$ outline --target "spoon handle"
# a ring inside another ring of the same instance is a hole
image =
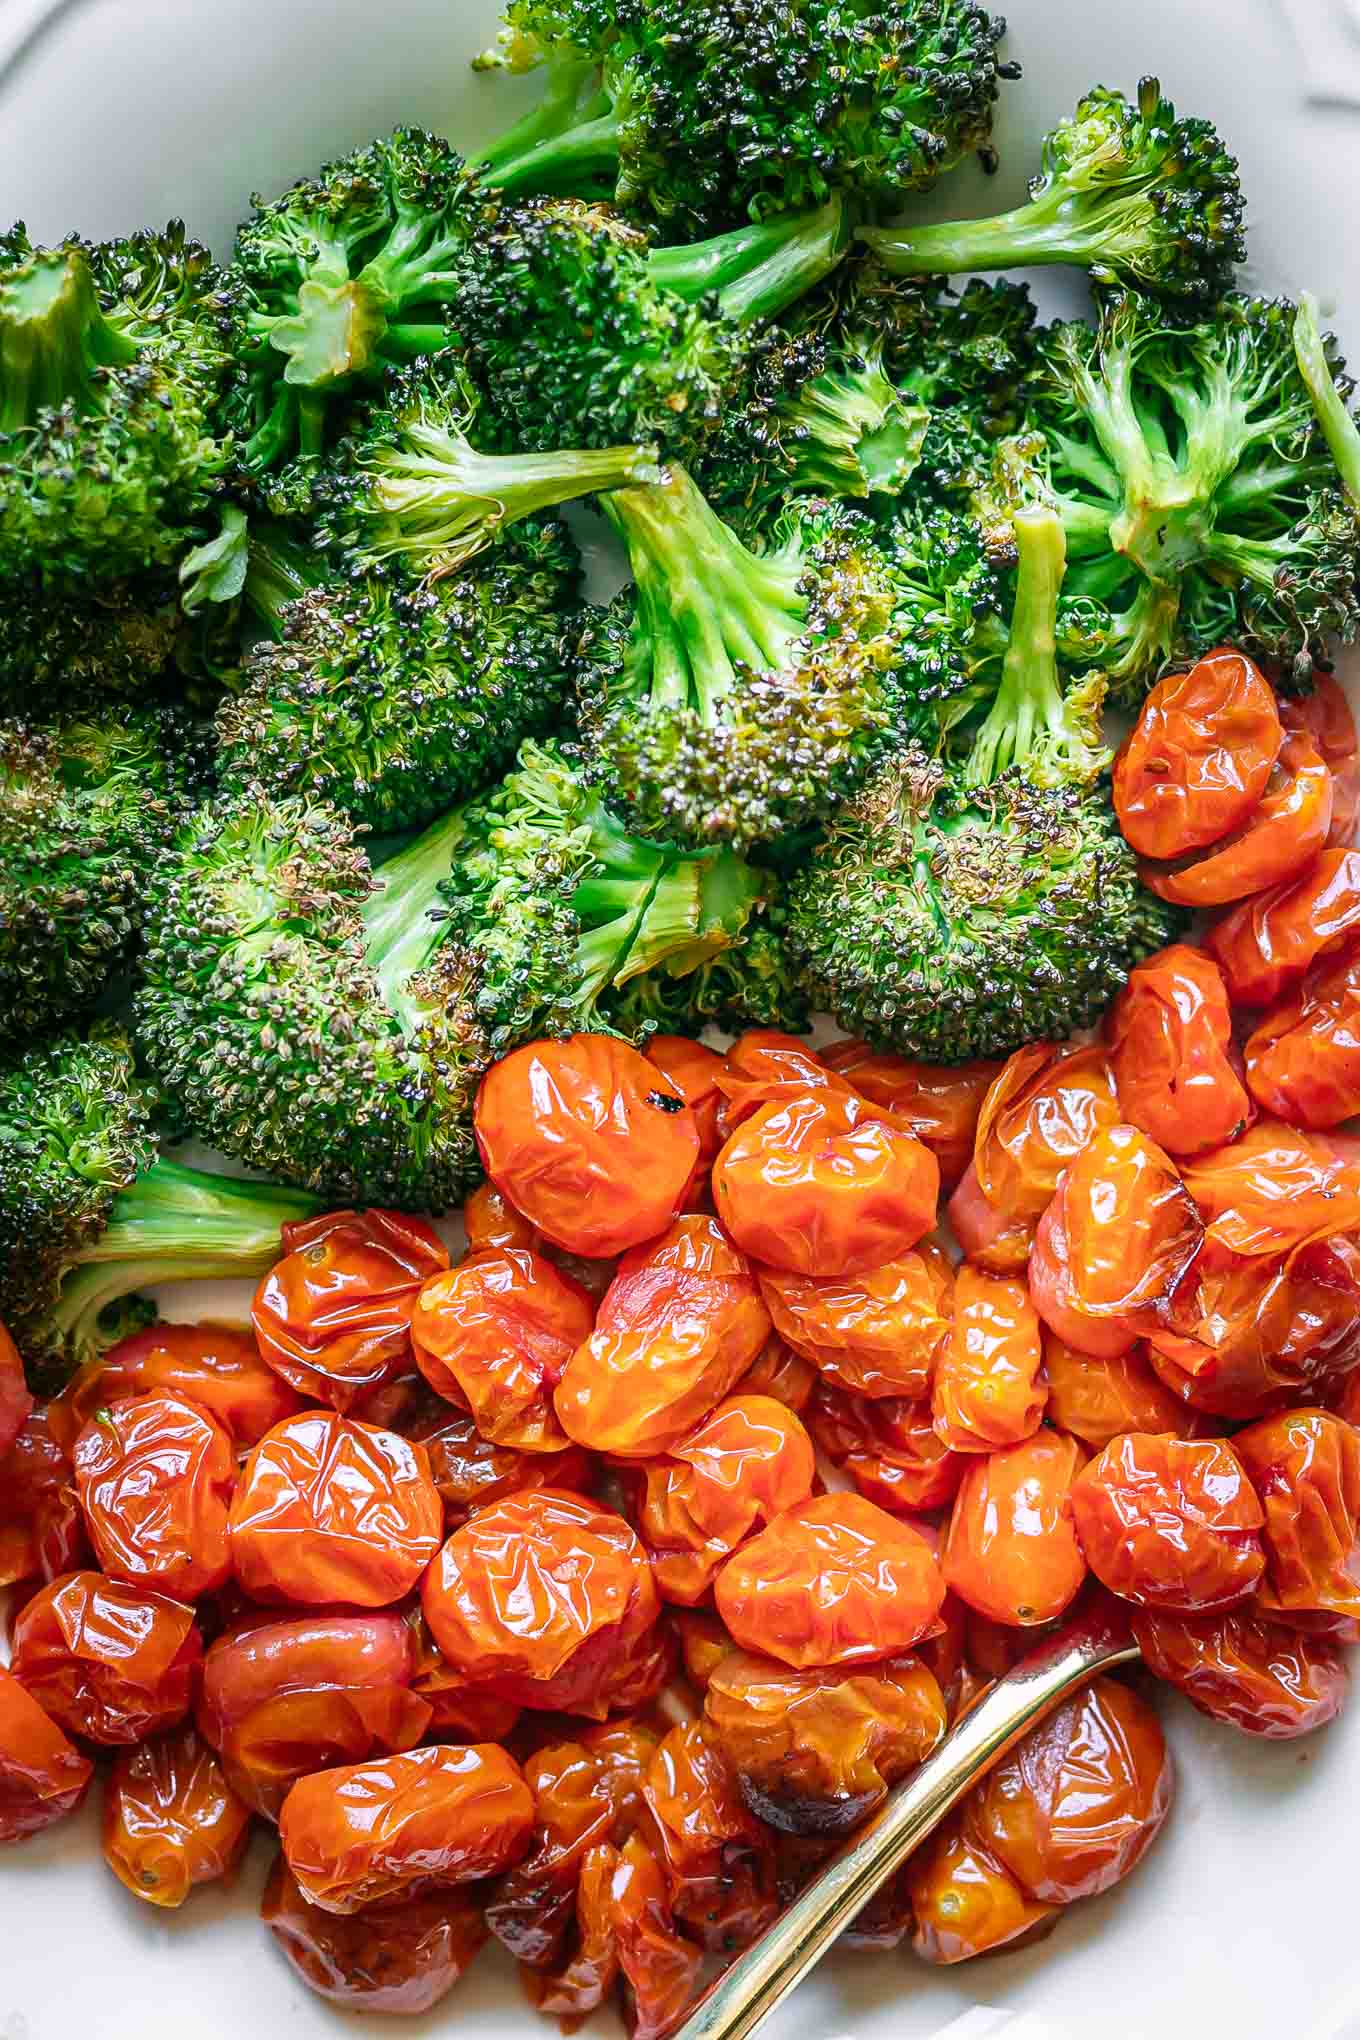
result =
[[[670,2033],[669,2040],[746,2040],[818,1961],[849,1922],[992,1765],[1071,1690],[1102,1668],[1134,1659],[1139,1654],[1119,1609],[1103,1600],[1039,1646],[991,1688],[922,1765],[890,1793],[880,1810],[846,1843],[772,1925],[711,1986]]]

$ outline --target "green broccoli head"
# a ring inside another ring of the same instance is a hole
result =
[[[998,684],[1007,638],[1002,596],[1003,575],[989,555],[976,523],[928,501],[902,503],[880,525],[880,538],[893,574],[895,602],[896,670],[899,717],[915,734],[931,739],[966,718],[981,700],[990,700]]]
[[[45,713],[61,713],[144,699],[157,693],[173,675],[184,650],[185,625],[173,572],[163,570],[92,587],[48,588],[35,572],[5,583],[0,603],[0,713],[24,715],[40,702]]]
[[[661,968],[633,977],[604,1001],[603,1010],[612,1029],[639,1041],[654,1032],[697,1036],[710,1026],[733,1034],[758,1026],[789,1032],[805,1032],[811,1023],[811,1003],[795,969],[785,937],[785,915],[772,873],[764,877],[769,893],[762,913],[747,924],[739,942],[721,950],[682,976]]]
[[[0,237],[0,544],[7,576],[38,575],[47,583],[108,581],[168,563],[184,547],[186,532],[219,484],[228,456],[213,420],[229,363],[222,328],[220,281],[207,253],[174,221],[165,230],[98,244],[71,239],[52,249],[34,248],[21,224]]]

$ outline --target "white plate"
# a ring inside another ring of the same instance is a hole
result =
[[[1127,1888],[1074,1910],[1041,1948],[939,1973],[897,1955],[832,1960],[768,2029],[772,2040],[915,2040],[948,2032],[953,2040],[1220,2036],[1249,2040],[1340,2040],[1360,2033],[1360,1939],[1354,1924],[1354,1809],[1360,1796],[1360,1709],[1308,1743],[1270,1749],[1214,1728],[1173,1700],[1164,1709],[1179,1765],[1179,1799],[1165,1836]],[[180,213],[223,253],[252,188],[272,192],[327,157],[406,120],[443,128],[466,143],[496,131],[529,89],[470,78],[464,63],[494,29],[493,4],[461,0],[0,0],[0,224],[22,215],[37,237],[118,232]],[[1034,0],[1014,21],[1007,52],[1025,63],[1025,83],[1007,89],[999,130],[1003,170],[991,184],[971,169],[946,182],[929,212],[982,211],[1020,197],[1036,137],[1096,80],[1126,87],[1153,69],[1181,107],[1213,116],[1240,157],[1250,204],[1253,284],[1276,291],[1313,287],[1360,359],[1360,257],[1353,228],[1360,181],[1360,0]],[[258,1845],[234,1894],[199,1893],[179,1916],[162,1917],[129,1896],[99,1862],[95,1810],[0,1859],[0,2040],[240,2040],[241,2033],[306,2040],[355,2028],[298,1985],[252,1914],[268,1853]],[[509,1964],[488,1951],[447,2004],[425,2021],[369,2021],[374,2029],[434,2034],[452,2023],[481,2040],[527,2040],[553,2031],[524,2008]],[[170,1315],[199,1315],[181,1292]],[[612,2015],[588,2030],[616,2033]]]

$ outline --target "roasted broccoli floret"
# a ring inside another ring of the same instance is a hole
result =
[[[631,839],[559,750],[529,743],[499,789],[444,818],[374,871],[348,824],[327,804],[252,795],[201,814],[157,876],[157,909],[138,1001],[140,1037],[151,1067],[199,1134],[222,1152],[333,1196],[439,1210],[457,1201],[480,1172],[470,1122],[477,1083],[491,1060],[523,1040],[554,1031],[607,1027],[605,995],[644,969],[695,967],[739,938],[768,881],[729,852],[691,853]]]
[[[1031,181],[1029,203],[991,218],[913,227],[865,228],[861,233],[887,268],[901,275],[926,276],[1059,264],[1085,268],[1097,283],[1121,285],[1211,304],[1232,285],[1235,269],[1246,257],[1238,167],[1208,120],[1178,117],[1153,77],[1141,79],[1135,102],[1105,87],[1094,88],[1043,141],[1040,173]]]
[[[511,762],[520,741],[559,721],[570,686],[570,637],[579,577],[577,550],[560,520],[526,517],[488,554],[432,580],[405,571],[344,573],[282,531],[263,529],[253,540],[245,591],[246,607],[264,634],[250,648],[217,711],[218,773],[225,792],[245,794],[256,783],[274,794],[322,799],[384,835],[409,832],[488,784]]]
[[[132,1317],[153,1322],[156,1314],[141,1292],[191,1279],[258,1278],[280,1255],[282,1226],[315,1214],[318,1201],[296,1190],[210,1174],[158,1156],[154,1097],[136,1076],[130,1042],[117,1026],[101,1022],[87,1034],[64,1033],[0,1062],[0,1316],[21,1350],[34,1390],[53,1395],[73,1371],[130,1328]]]
[[[219,277],[206,250],[186,237],[182,223],[173,222],[162,232],[95,244],[73,238],[52,249],[36,248],[21,223],[0,238],[0,574],[9,579],[36,573],[47,583],[108,581],[168,562],[184,547],[186,528],[201,514],[226,465],[228,451],[214,429],[214,411],[229,362],[223,339]]]
[[[765,880],[771,891],[761,919],[748,924],[741,940],[680,977],[660,968],[632,978],[604,1001],[603,1009],[612,1027],[637,1039],[654,1032],[697,1036],[710,1026],[734,1034],[753,1027],[771,1027],[787,1032],[804,1032],[811,1023],[811,1003],[798,977],[783,934],[783,914],[772,873]]]
[[[174,574],[164,571],[91,587],[49,588],[33,572],[0,588],[0,714],[47,714],[145,698],[157,692],[176,667],[185,631]]]
[[[873,206],[893,206],[988,141],[999,80],[1018,76],[1018,67],[996,60],[1005,25],[968,0],[907,0],[885,11],[859,0],[714,0],[700,8],[685,0],[509,0],[506,31],[476,67],[520,71],[545,65],[548,85],[542,103],[480,158],[489,180],[514,191],[595,193],[687,232],[821,203],[836,189]]]
[[[1099,768],[1100,681],[1086,681],[1062,694],[1054,646],[1063,555],[1062,527],[1052,511],[1031,508],[1016,516],[1017,590],[1001,685],[992,710],[954,761],[914,746],[891,757],[861,796],[830,823],[824,841],[788,886],[788,942],[813,1003],[877,1045],[940,1063],[1003,1055],[1032,1040],[1060,1038],[1094,1020],[1138,960],[1173,939],[1184,918],[1141,888],[1133,855],[1122,839]]]

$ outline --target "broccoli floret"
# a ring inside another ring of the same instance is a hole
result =
[[[1032,368],[1035,344],[1035,309],[1026,287],[1003,280],[992,284],[973,278],[959,294],[943,281],[897,280],[872,263],[852,270],[858,316],[882,335],[886,368],[905,403],[925,409],[928,421],[912,491],[960,504],[988,473],[997,441],[1021,425],[1026,377]]]
[[[1178,119],[1155,77],[1140,80],[1136,103],[1105,87],[1094,88],[1043,141],[1040,173],[1031,181],[1029,203],[991,218],[914,227],[864,228],[861,234],[887,268],[902,276],[931,276],[1056,264],[1083,267],[1097,283],[1133,287],[1210,304],[1231,287],[1236,266],[1247,259],[1238,166],[1209,122],[1196,118]]]
[[[811,1004],[796,973],[784,936],[784,915],[771,873],[765,881],[771,892],[761,917],[748,924],[739,942],[723,950],[681,977],[659,968],[631,979],[603,1003],[611,1028],[639,1039],[653,1032],[697,1036],[710,1026],[734,1034],[753,1027],[771,1027],[786,1032],[805,1032],[811,1023]]]
[[[697,9],[687,0],[593,0],[568,6],[509,0],[506,33],[477,66],[521,71],[545,64],[548,87],[542,104],[481,158],[489,180],[517,192],[597,192],[684,233],[822,203],[836,189],[874,207],[893,206],[988,141],[999,80],[1018,76],[1018,66],[998,63],[996,50],[1005,28],[970,0],[908,0],[885,13],[860,0],[718,0]]]
[[[38,703],[46,715],[142,699],[157,693],[175,671],[183,649],[184,623],[173,573],[166,570],[92,587],[47,588],[36,573],[5,584],[0,592],[0,714],[31,714]]]
[[[1096,740],[1101,683],[1087,682],[1062,699],[1054,649],[1062,559],[1062,528],[1052,510],[1029,509],[1016,517],[1017,595],[996,712],[985,720],[962,759],[951,763],[915,745],[891,757],[858,799],[833,820],[819,849],[789,883],[788,942],[814,1004],[877,1045],[943,1063],[1006,1054],[1033,1039],[1059,1038],[1094,1021],[1138,960],[1175,938],[1185,918],[1144,890],[1113,813]]]
[[[162,232],[97,244],[71,239],[52,249],[34,248],[21,223],[0,237],[0,550],[5,578],[37,573],[47,582],[104,582],[167,563],[184,547],[186,527],[202,512],[227,463],[227,448],[215,434],[213,416],[229,361],[223,341],[219,277],[206,250],[186,237],[182,223],[173,222]]]
[[[0,1063],[0,1316],[17,1342],[36,1392],[55,1394],[68,1376],[129,1328],[129,1307],[144,1289],[188,1280],[259,1277],[280,1256],[282,1225],[314,1215],[318,1201],[293,1189],[212,1175],[157,1155],[153,1096],[135,1074],[131,1045],[121,1028],[102,1022],[85,1035],[65,1033]],[[138,1309],[142,1322],[155,1321],[153,1307]]]
[[[917,735],[930,740],[965,719],[981,700],[989,700],[996,690],[1008,639],[1002,597],[1003,575],[987,554],[980,531],[972,521],[928,502],[902,504],[880,527],[881,542],[891,564],[895,588],[896,673],[900,720]]]
[[[245,794],[256,783],[277,794],[324,800],[384,835],[407,833],[486,785],[508,766],[520,741],[560,721],[572,671],[571,624],[579,582],[579,556],[563,524],[549,517],[523,519],[489,554],[431,581],[398,571],[345,574],[280,531],[260,530],[253,539],[245,592],[247,608],[265,633],[246,653],[238,676],[217,710],[219,778],[225,792]]]

